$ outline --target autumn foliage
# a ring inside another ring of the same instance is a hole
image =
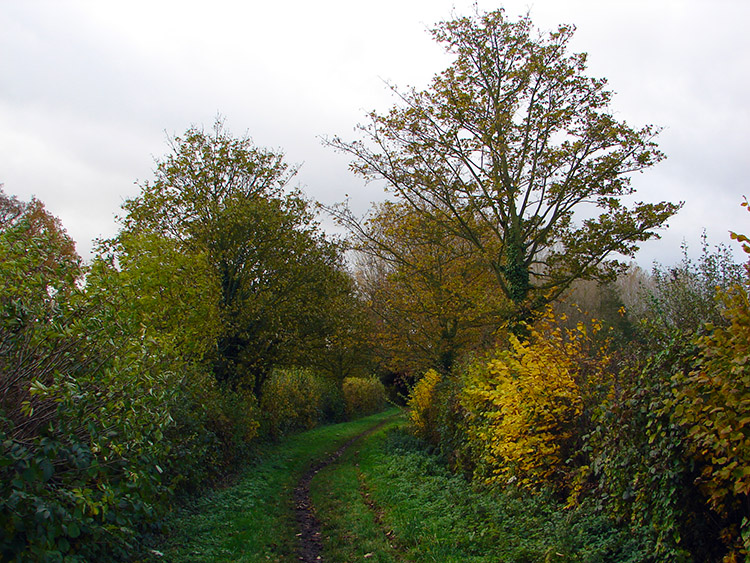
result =
[[[580,435],[580,421],[585,409],[584,393],[596,382],[600,387],[604,377],[602,367],[607,360],[606,354],[595,363],[584,355],[593,345],[583,324],[573,330],[562,329],[550,312],[534,326],[529,326],[526,338],[509,333],[507,345],[471,362],[452,375],[453,384],[440,393],[440,384],[445,378],[434,371],[428,371],[412,390],[409,401],[411,422],[416,435],[437,444],[443,436],[462,436],[458,459],[469,460],[470,472],[476,480],[488,485],[514,485],[534,490],[547,485],[563,490],[570,486],[573,475],[566,463]],[[460,409],[459,416],[447,417],[440,411]]]
[[[545,335],[532,328],[529,340],[522,341],[511,334],[508,349],[500,350],[488,359],[473,363],[466,371],[461,403],[466,411],[468,447],[473,453],[476,464],[475,475],[488,484],[503,484],[517,482],[520,486],[536,488],[545,483],[560,481],[574,436],[577,419],[581,414],[583,400],[577,383],[575,358],[567,354],[566,345],[559,331]]]
[[[363,369],[362,353],[349,354],[340,343],[357,347],[357,334],[346,320],[359,308],[351,281],[343,267],[342,249],[319,230],[311,207],[296,190],[285,190],[287,176],[280,156],[254,147],[248,139],[235,140],[218,123],[211,136],[195,128],[172,143],[173,154],[158,164],[156,181],[142,185],[142,195],[124,205],[123,229],[112,240],[98,241],[95,258],[84,267],[62,225],[36,200],[26,203],[0,192],[0,531],[0,558],[4,561],[107,561],[140,558],[143,539],[181,496],[199,491],[236,470],[260,435],[276,437],[344,416],[342,373],[358,373]],[[377,405],[369,380],[352,401],[352,416]],[[328,379],[295,368],[310,363],[327,366]]]
[[[343,380],[342,387],[343,395],[346,407],[346,413],[348,417],[352,418],[380,411],[386,406],[386,397],[385,388],[382,382],[375,378],[364,378],[348,377]]]
[[[409,401],[409,418],[414,434],[428,442],[439,443],[439,436],[437,429],[440,405],[438,395],[438,386],[443,378],[436,370],[428,370],[418,381],[411,391]]]
[[[723,297],[731,324],[725,328],[717,328],[699,341],[702,353],[697,369],[680,382],[677,392],[677,402],[674,413],[676,419],[687,431],[690,451],[701,465],[701,475],[697,483],[708,498],[711,507],[719,513],[725,515],[746,509],[750,492],[750,307],[747,290],[737,290]],[[741,523],[743,540],[741,544],[743,554],[750,554],[750,522],[746,513]]]
[[[409,400],[411,426],[416,435],[436,447],[453,466],[479,484],[501,490],[554,491],[567,501],[568,511],[595,503],[624,525],[643,531],[643,548],[661,560],[744,562],[750,542],[748,495],[750,488],[749,433],[750,381],[746,364],[750,349],[750,303],[747,286],[729,284],[720,292],[716,315],[724,321],[691,332],[664,324],[649,316],[637,327],[626,349],[612,333],[614,329],[594,320],[571,327],[565,318],[548,313],[519,333],[498,333],[500,347],[445,374],[430,370],[413,387]]]

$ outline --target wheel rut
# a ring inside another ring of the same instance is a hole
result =
[[[326,467],[334,463],[358,440],[376,431],[392,419],[388,418],[348,440],[329,456],[312,464],[302,476],[295,487],[293,495],[296,517],[299,531],[297,535],[299,539],[298,560],[307,563],[317,563],[325,561],[322,554],[323,548],[320,523],[315,515],[315,511],[310,498],[310,484],[317,473]]]

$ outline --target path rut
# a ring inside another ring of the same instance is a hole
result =
[[[298,535],[299,539],[298,560],[307,563],[320,563],[324,561],[322,553],[323,547],[320,524],[315,515],[315,511],[310,498],[310,485],[315,475],[324,468],[335,462],[357,441],[363,437],[379,429],[392,419],[388,418],[348,440],[329,456],[312,464],[300,479],[294,490],[293,496],[299,531]]]

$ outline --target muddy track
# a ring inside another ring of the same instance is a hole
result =
[[[392,416],[355,436],[347,441],[328,457],[313,463],[300,479],[293,493],[296,516],[299,528],[299,541],[298,560],[307,563],[314,563],[323,562],[320,524],[315,515],[310,496],[310,485],[313,478],[319,471],[338,460],[356,441],[374,432],[392,420]]]

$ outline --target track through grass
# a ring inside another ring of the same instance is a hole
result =
[[[397,427],[403,421],[398,419],[355,443],[337,462],[321,471],[311,483],[311,495],[321,526],[324,562],[329,563],[352,563],[356,561],[387,563],[549,563],[641,563],[652,561],[640,538],[614,525],[604,513],[590,506],[574,511],[566,510],[560,500],[549,494],[508,490],[495,492],[475,488],[462,477],[451,473],[414,438]]]
[[[329,562],[372,561],[394,563],[405,560],[400,556],[393,530],[389,529],[383,518],[384,512],[371,493],[368,477],[361,469],[361,462],[366,462],[368,474],[373,467],[371,462],[381,451],[382,438],[388,430],[403,423],[403,419],[397,418],[358,441],[344,453],[338,462],[321,470],[311,484],[311,497],[320,521],[323,544],[323,560]]]
[[[287,438],[281,443],[267,448],[263,451],[259,462],[248,467],[244,475],[237,484],[198,499],[191,505],[176,512],[167,524],[171,531],[162,544],[154,548],[158,553],[155,560],[174,562],[281,562],[298,561],[299,533],[293,497],[293,491],[301,477],[313,462],[328,456],[348,440],[394,415],[398,411],[392,410],[351,422],[325,426]]]
[[[538,563],[642,563],[652,560],[641,537],[617,527],[595,506],[570,512],[552,495],[507,491],[478,490],[460,476],[452,474],[414,438],[398,428],[405,420],[395,410],[348,423],[319,428],[290,438],[266,451],[261,462],[251,466],[238,484],[204,498],[172,518],[173,533],[162,549],[161,562],[276,562],[321,561],[327,563],[353,563],[357,561],[387,563]],[[321,539],[311,560],[303,551],[293,492],[308,471],[309,504],[316,523],[315,533]],[[359,435],[334,462],[310,470],[314,463],[324,460],[349,440]]]

